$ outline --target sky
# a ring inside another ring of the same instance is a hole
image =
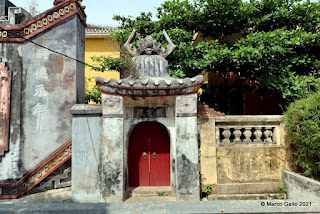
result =
[[[116,27],[120,24],[112,19],[113,15],[118,15],[131,16],[135,17],[141,14],[139,12],[146,12],[151,11],[155,19],[157,11],[156,8],[160,6],[165,0],[83,0],[83,5],[87,6],[85,11],[87,15],[87,24]],[[38,11],[43,12],[53,7],[53,0],[37,0],[39,6]],[[28,10],[28,6],[27,2],[32,0],[11,0],[16,6],[20,6]],[[316,2],[318,0],[311,0],[312,2]]]
[[[157,11],[156,8],[160,6],[165,0],[83,0],[82,5],[86,6],[87,24],[91,24],[98,25],[115,27],[120,24],[112,19],[113,15],[122,15],[126,16],[130,15],[134,17],[140,15],[140,12],[146,12],[151,11],[155,17]],[[53,0],[37,0],[39,6],[38,11],[43,12],[53,7]],[[10,0],[14,5],[22,7],[28,10],[27,0]]]

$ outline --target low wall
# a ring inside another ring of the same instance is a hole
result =
[[[279,185],[283,183],[282,173],[284,169],[290,170],[292,165],[292,158],[290,148],[290,143],[286,140],[284,126],[284,120],[283,116],[258,116],[218,116],[206,117],[202,116],[198,118],[198,127],[200,134],[200,144],[201,160],[200,164],[201,170],[201,179],[202,189],[205,190],[206,185],[213,184],[213,194],[223,195],[224,194],[250,194],[281,193]]]
[[[72,148],[73,152],[72,161],[72,198],[74,202],[81,202],[85,201],[89,203],[98,202],[103,202],[101,193],[100,172],[101,165],[100,154],[101,146],[100,148],[101,136],[101,125],[102,121],[101,117],[102,113],[101,105],[91,105],[77,104],[72,107],[71,114],[73,114],[72,129],[73,129],[72,136]]]
[[[288,190],[288,195],[287,193],[288,199],[311,200],[315,200],[318,201],[320,198],[320,182],[304,176],[298,174],[293,172],[288,171],[284,171],[283,174],[284,181],[285,185]]]

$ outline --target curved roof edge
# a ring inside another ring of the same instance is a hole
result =
[[[69,0],[54,7],[42,13],[28,21],[18,26],[7,26],[9,27],[1,26],[5,30],[0,29],[0,42],[24,42],[26,38],[29,39],[42,32],[54,26],[64,20],[77,14],[82,22],[86,27],[86,15],[84,11],[85,7],[79,4],[78,0]]]

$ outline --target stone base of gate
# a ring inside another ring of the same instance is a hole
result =
[[[118,202],[123,201],[129,196],[128,173],[128,152],[129,138],[132,128],[141,122],[150,121],[161,123],[166,127],[170,137],[171,193],[176,197],[177,201],[200,201],[199,160],[198,139],[197,124],[197,94],[174,96],[135,98],[102,94],[102,106],[98,105],[75,105],[71,111],[73,115],[73,124],[72,189],[72,197],[74,202]]]

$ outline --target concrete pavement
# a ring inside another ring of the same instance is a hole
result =
[[[157,202],[113,203],[86,204],[66,203],[30,203],[19,201],[0,202],[0,214],[79,214],[87,214],[122,213],[126,214],[137,213],[153,214],[172,213],[215,213],[219,214],[234,213],[246,213],[250,214],[257,213],[320,213],[320,201],[313,201],[306,206],[299,206],[301,201],[287,200],[253,200],[241,201],[213,201],[191,202]]]

